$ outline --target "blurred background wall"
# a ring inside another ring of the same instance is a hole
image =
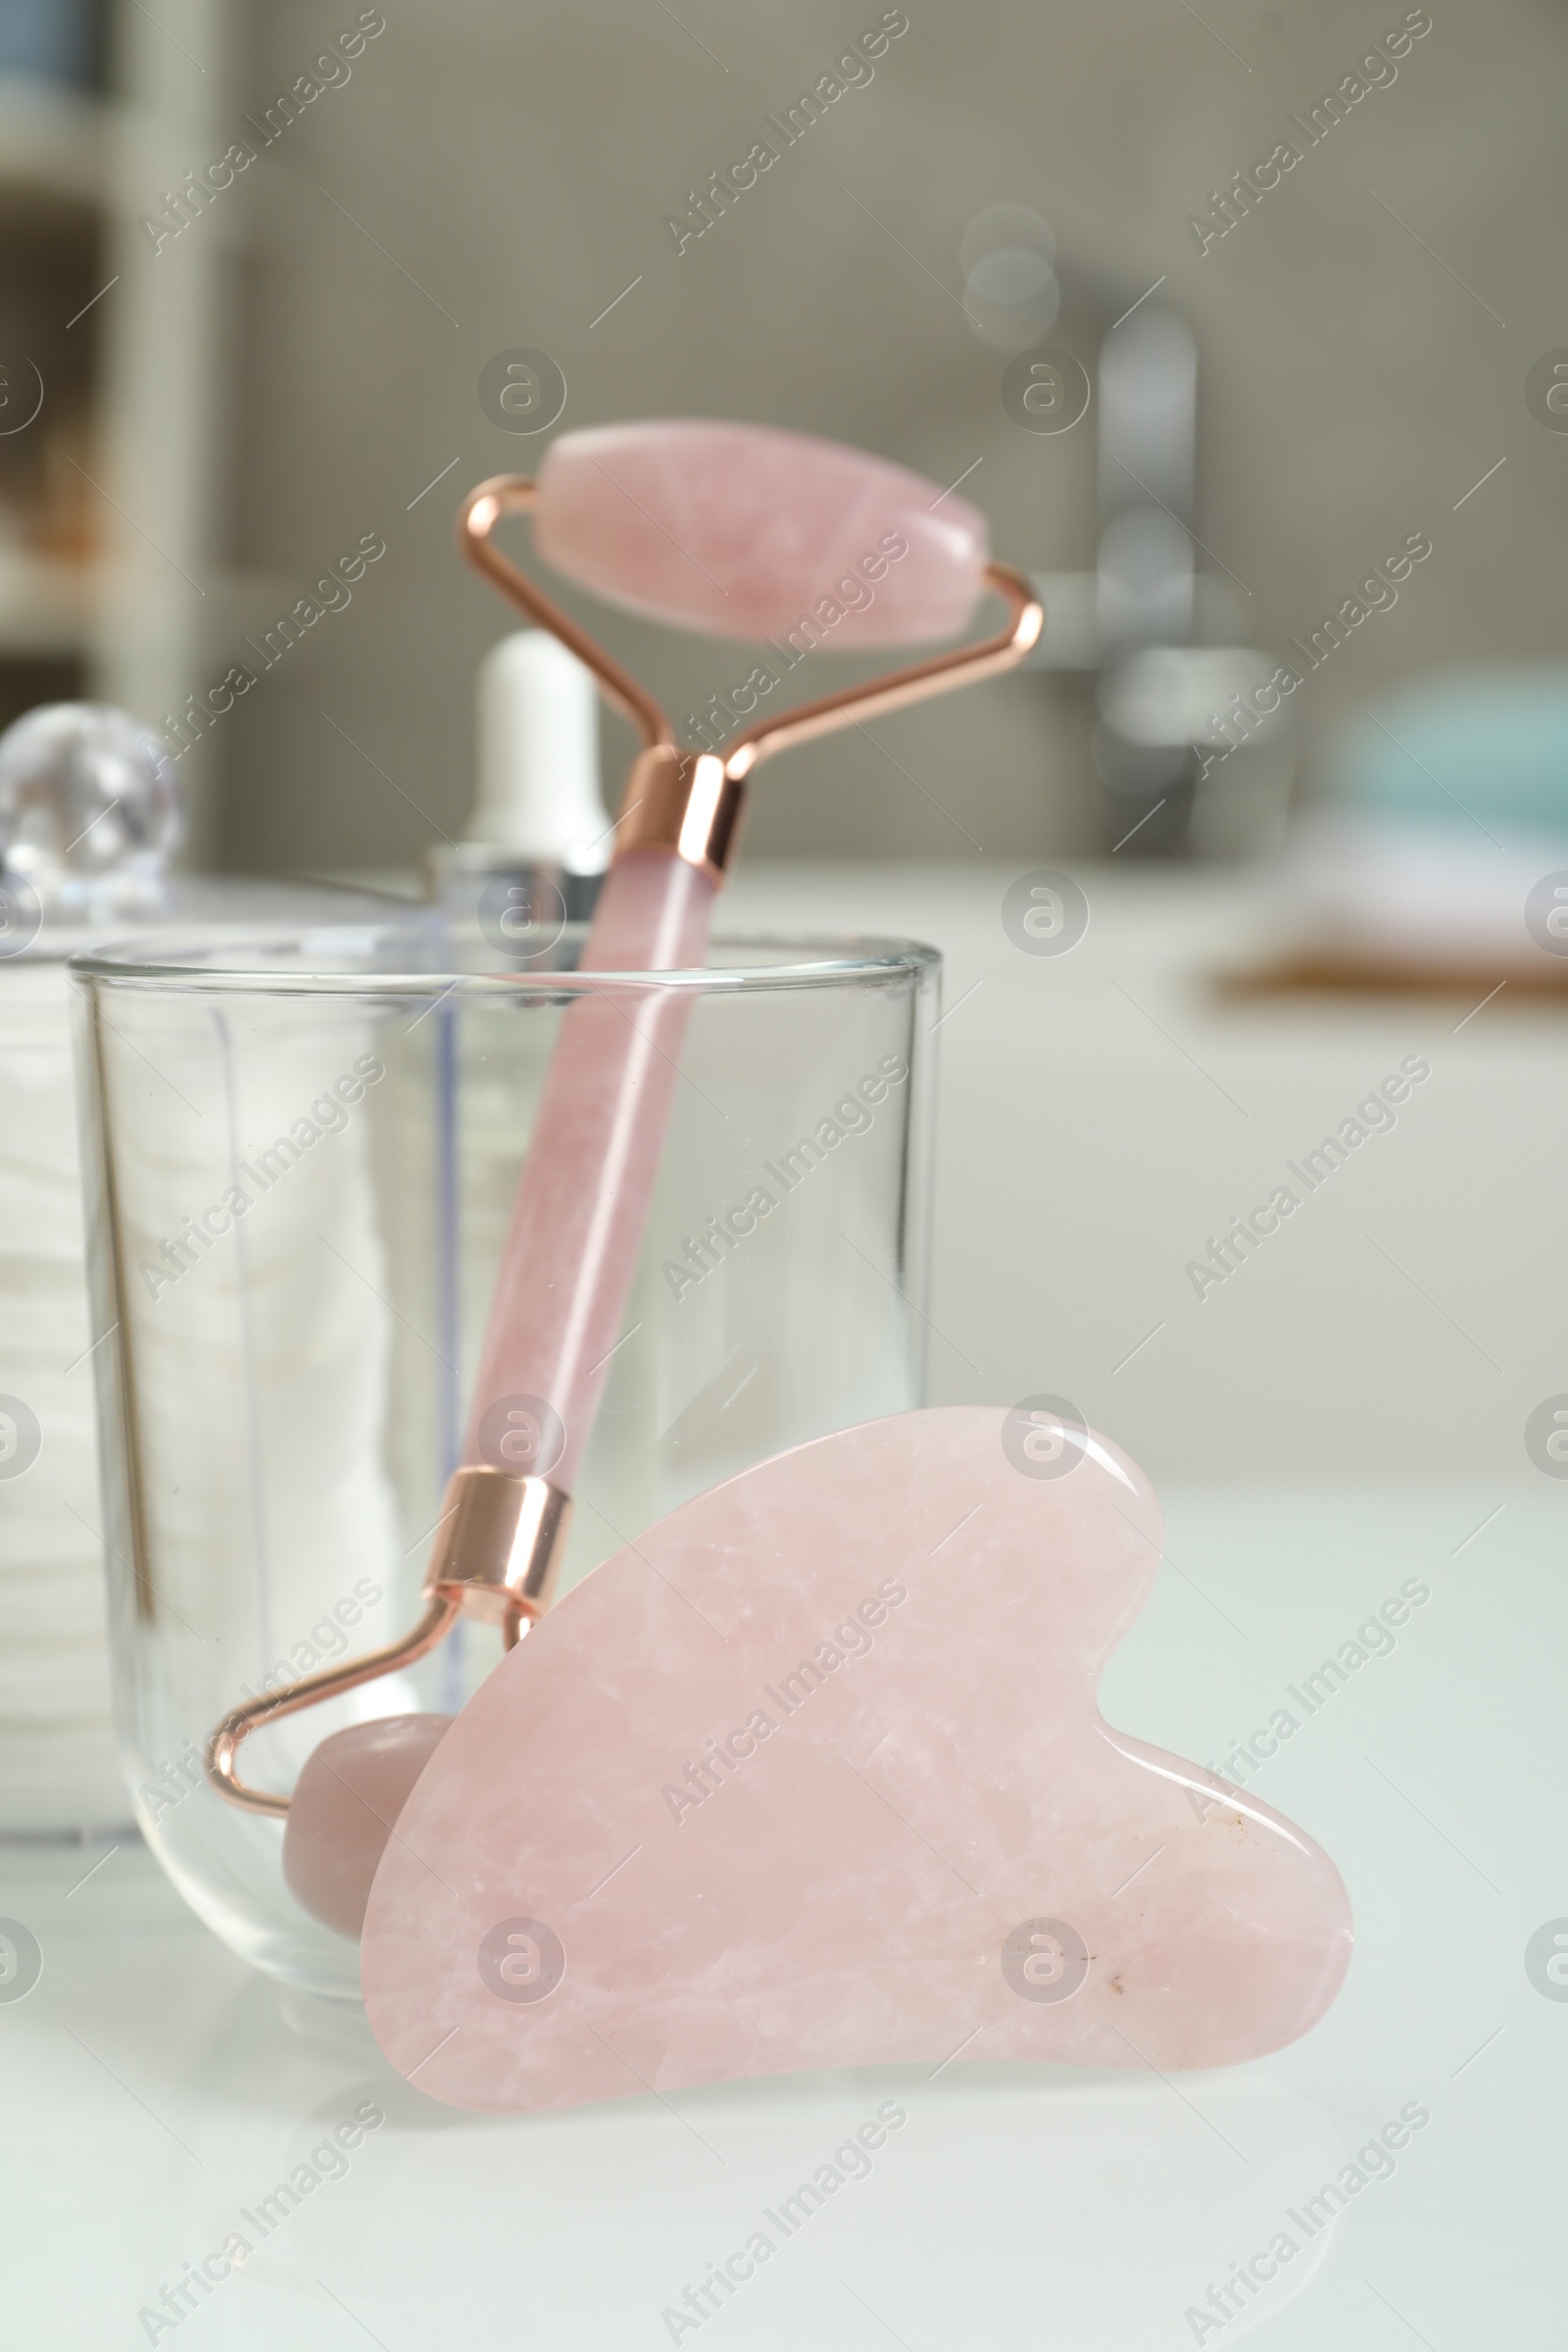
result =
[[[1228,637],[1269,649],[1308,630],[1411,532],[1430,536],[1432,557],[1306,680],[1299,706],[1303,790],[1320,779],[1338,726],[1409,672],[1544,657],[1555,644],[1567,444],[1526,410],[1526,369],[1564,335],[1557,256],[1568,171],[1559,122],[1568,30],[1556,0],[1433,0],[1430,28],[1310,146],[1309,110],[1407,17],[1399,3],[1105,0],[1095,8],[909,0],[868,81],[851,89],[681,252],[663,222],[749,147],[884,12],[828,0],[764,11],[746,0],[583,0],[569,11],[503,0],[395,0],[368,12],[284,0],[123,0],[104,29],[103,101],[87,51],[47,117],[10,100],[0,114],[0,188],[9,216],[6,344],[43,350],[81,389],[51,446],[47,524],[32,451],[0,437],[2,688],[11,709],[84,678],[159,720],[244,662],[259,682],[205,730],[184,765],[202,796],[195,855],[215,864],[296,870],[405,863],[463,821],[472,791],[472,670],[508,619],[451,552],[457,499],[486,472],[533,468],[548,440],[507,432],[480,408],[479,375],[499,351],[541,349],[565,375],[564,428],[631,415],[704,413],[781,422],[886,451],[986,507],[999,553],[1041,572],[1086,572],[1096,560],[1096,408],[1070,432],[1026,432],[1003,406],[1006,353],[979,339],[965,312],[959,243],[972,217],[1003,202],[1032,207],[1054,229],[1062,307],[1046,339],[1093,361],[1104,328],[1142,295],[1187,321],[1199,351],[1196,533]],[[750,855],[1067,856],[1109,847],[1121,825],[1089,755],[1094,694],[1081,674],[1020,676],[804,752],[759,791]],[[684,709],[729,682],[714,649],[619,621],[605,632]],[[386,552],[270,669],[246,649],[364,537]],[[1220,237],[1214,199],[1286,138],[1302,159]],[[255,158],[160,241],[165,197],[237,141]],[[305,76],[319,88],[269,132],[267,110]]]
[[[130,706],[183,745],[195,863],[276,872],[411,872],[472,806],[474,668],[513,618],[456,557],[453,514],[479,478],[536,467],[551,435],[513,432],[479,387],[499,354],[542,352],[566,385],[559,426],[691,412],[772,421],[876,448],[985,507],[1000,554],[1044,576],[1053,664],[804,749],[760,777],[731,921],[916,931],[950,958],[931,1393],[940,1400],[1059,1389],[1163,1473],[1522,1471],[1528,1414],[1568,1387],[1558,1348],[1561,944],[1520,915],[1568,866],[1568,701],[1558,681],[1568,435],[1531,375],[1568,344],[1559,251],[1568,164],[1559,126],[1568,28],[1556,0],[1263,6],[1250,0],[1103,0],[1099,7],[587,0],[569,11],[482,0],[106,2],[5,0],[0,17],[0,716],[83,689]],[[1230,833],[1186,825],[1193,779],[1106,751],[1105,551],[1131,497],[1198,573],[1187,636],[1299,670],[1282,765],[1245,769]],[[1263,870],[1289,780],[1298,808],[1340,788],[1368,744],[1383,760],[1360,831],[1330,846],[1350,945],[1328,998],[1293,983],[1238,1001],[1214,989],[1218,967],[1273,956],[1288,921]],[[1188,1263],[1408,1054],[1430,1057],[1443,1082],[1246,1278],[1206,1291]],[[1196,353],[1196,466],[1106,457],[1115,363],[1151,326]],[[746,674],[743,653],[595,611],[591,622],[682,714]],[[1071,958],[1037,960],[998,917],[1021,871],[1056,860],[1082,877],[1095,922]],[[1082,364],[1093,397],[1070,430],[1029,430],[1004,387],[1039,341]],[[778,160],[721,209],[713,178],[766,138]],[[780,123],[856,44],[844,86],[793,139]],[[986,269],[1001,219],[1009,228],[1015,321]],[[1431,551],[1367,595],[1372,569],[1413,540]],[[604,763],[612,802],[628,746],[609,721]],[[1228,874],[1192,867],[1213,851],[1255,853]]]

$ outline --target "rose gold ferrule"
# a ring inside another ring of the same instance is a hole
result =
[[[476,1464],[460,1468],[451,1479],[424,1588],[426,1599],[450,1602],[463,1616],[505,1627],[510,1643],[519,1621],[540,1617],[553,1596],[571,1510],[570,1498],[542,1476],[518,1476]]]
[[[615,857],[636,849],[661,848],[698,867],[719,885],[737,842],[746,790],[740,779],[729,774],[720,756],[683,751],[671,744],[659,744],[642,751],[630,770],[615,826]]]

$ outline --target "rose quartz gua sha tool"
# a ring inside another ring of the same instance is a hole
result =
[[[332,1734],[309,1757],[291,1798],[241,1780],[238,1748],[255,1729],[410,1664],[436,1644],[461,1613],[497,1624],[509,1649],[549,1602],[569,1513],[569,1494],[623,1319],[676,1080],[690,992],[638,988],[630,975],[700,967],[751,769],[789,745],[1015,666],[1037,642],[1043,614],[1026,578],[988,560],[985,516],[918,476],[858,452],[795,433],[725,423],[672,421],[601,427],[553,443],[537,480],[498,477],[468,497],[459,524],[464,553],[532,621],[555,632],[642,737],[617,817],[615,850],[577,969],[613,977],[569,1005],[552,1060],[496,1283],[461,1466],[450,1483],[417,1623],[404,1640],[235,1708],[209,1740],[209,1780],[230,1803],[285,1819],[284,1875],[303,1907],[344,1934],[357,1934],[372,1876],[405,1798],[449,1728],[444,1715],[390,1717]],[[502,517],[531,512],[539,551],[563,572],[624,608],[700,631],[854,651],[929,640],[962,630],[987,588],[1009,608],[1001,633],[743,727],[718,753],[683,751],[658,703],[492,543]]]
[[[1105,1439],[1021,1408],[956,1407],[908,1413],[837,1433],[763,1462],[679,1507],[578,1586],[482,1686],[447,1734],[404,1807],[374,1882],[364,1926],[361,1970],[370,2023],[387,2058],[430,2095],[466,2109],[544,2109],[783,2071],[890,2062],[1032,2059],[1166,2072],[1250,2061],[1298,2037],[1321,2017],[1340,1988],[1351,1948],[1348,1900],[1330,1857],[1284,1818],[1202,1771],[1106,1725],[1095,1702],[1101,1669],[1148,1596],[1160,1557],[1161,1520],[1150,1484]]]

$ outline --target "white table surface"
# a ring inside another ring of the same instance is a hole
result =
[[[1431,1590],[1388,1655],[1368,1659],[1251,1784],[1324,1841],[1346,1874],[1357,1921],[1357,1952],[1338,2005],[1307,2038],[1258,2067],[1170,2080],[956,2063],[716,2087],[532,2120],[477,2119],[440,2108],[391,2078],[358,2019],[299,2012],[197,1925],[139,1849],[112,1852],[74,1892],[92,1856],[0,1856],[0,1908],[38,1936],[44,1974],[25,1999],[0,2006],[0,2203],[6,2247],[5,2340],[30,2352],[115,2352],[140,2344],[430,2352],[465,2344],[630,2352],[675,2340],[661,2314],[887,2098],[908,2122],[847,2187],[685,2343],[773,2350],[1028,2345],[1073,2352],[1173,2352],[1200,2339],[1189,2310],[1284,2228],[1302,2248],[1252,2307],[1201,2341],[1392,2352],[1558,2345],[1568,2075],[1568,2007],[1527,1981],[1527,1940],[1568,1907],[1562,1487],[1228,1486],[1168,1492],[1169,1552],[1150,1607],[1113,1661],[1102,1694],[1110,1720],[1203,1762],[1219,1759],[1409,1577]],[[155,2331],[137,2316],[364,2101],[387,2120],[176,2328]],[[1432,2120],[1312,2242],[1286,2218],[1410,2102]]]

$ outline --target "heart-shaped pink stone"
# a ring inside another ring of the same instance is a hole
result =
[[[664,622],[751,642],[776,636],[801,655],[816,645],[851,650],[948,638],[966,628],[981,590],[988,554],[987,518],[969,504],[906,469],[838,444],[791,431],[730,422],[665,420],[596,427],[564,435],[551,445],[540,470],[534,519],[535,544],[546,561],[610,602]]]
[[[542,2109],[751,2075],[894,2061],[1030,2059],[1166,2071],[1249,2061],[1300,2035],[1333,2001],[1349,1959],[1348,1900],[1332,1861],[1300,1830],[1203,1772],[1105,1725],[1094,1701],[1101,1668],[1146,1598],[1159,1560],[1160,1514],[1147,1480],[1105,1440],[1060,1441],[992,1407],[914,1412],[845,1431],[767,1461],[678,1508],[571,1592],[500,1665],[448,1731],[401,1816],[370,1893],[361,1959],[370,2022],[389,2060],[433,2096],[473,2110]]]

